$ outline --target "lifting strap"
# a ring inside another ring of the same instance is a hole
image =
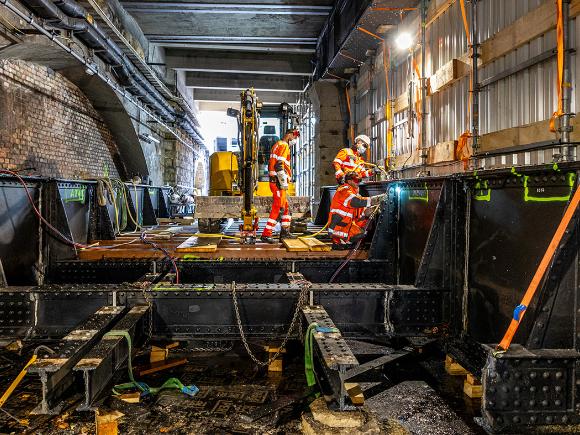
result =
[[[576,190],[550,243],[520,303],[514,310],[513,317],[507,330],[503,338],[500,343],[496,348],[498,352],[504,352],[508,350],[522,320],[528,307],[532,300],[537,290],[548,267],[552,261],[556,251],[572,219],[580,201],[580,188],[577,186]]]
[[[386,153],[385,166],[387,170],[390,168],[390,162],[393,146],[393,117],[391,105],[391,93],[389,80],[390,50],[387,46],[385,41],[383,41],[383,64],[385,79],[385,118],[387,122],[386,139]]]
[[[563,10],[563,0],[556,0],[556,25],[557,47],[557,96],[558,98],[557,109],[550,120],[550,132],[557,132],[556,123],[557,119],[563,115],[564,115],[563,104],[563,87],[571,85],[568,83],[564,83],[564,54],[565,49],[564,44],[564,33]]]

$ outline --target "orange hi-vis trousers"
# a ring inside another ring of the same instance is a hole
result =
[[[291,217],[289,210],[289,206],[287,196],[287,191],[279,188],[276,183],[269,182],[273,197],[273,203],[269,218],[262,234],[265,237],[270,237],[277,222],[281,221],[282,228],[290,229]]]

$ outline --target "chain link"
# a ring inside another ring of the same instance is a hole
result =
[[[293,283],[300,285],[301,287],[296,306],[289,328],[277,352],[266,361],[260,361],[251,350],[248,342],[244,333],[240,315],[236,292],[236,285],[235,281],[231,283],[232,298],[236,319],[240,334],[241,339],[246,351],[254,363],[260,366],[267,366],[277,359],[284,350],[297,321],[301,307],[305,304],[306,298],[311,287],[311,282],[304,280],[300,280]]]

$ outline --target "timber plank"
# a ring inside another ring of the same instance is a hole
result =
[[[315,238],[311,237],[306,237],[300,239],[304,244],[308,246],[310,251],[319,252],[326,252],[331,251],[332,247],[327,244]]]
[[[198,237],[192,236],[175,248],[175,251],[181,253],[211,252],[215,252],[219,243],[221,240],[221,238]]]
[[[310,249],[308,245],[304,243],[302,239],[284,239],[283,241],[283,245],[285,246],[287,251],[292,252],[306,252],[310,251]]]

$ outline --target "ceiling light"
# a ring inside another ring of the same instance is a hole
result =
[[[395,42],[398,48],[402,50],[405,50],[410,49],[413,43],[413,39],[411,35],[407,32],[403,32],[399,33],[395,40]]]

